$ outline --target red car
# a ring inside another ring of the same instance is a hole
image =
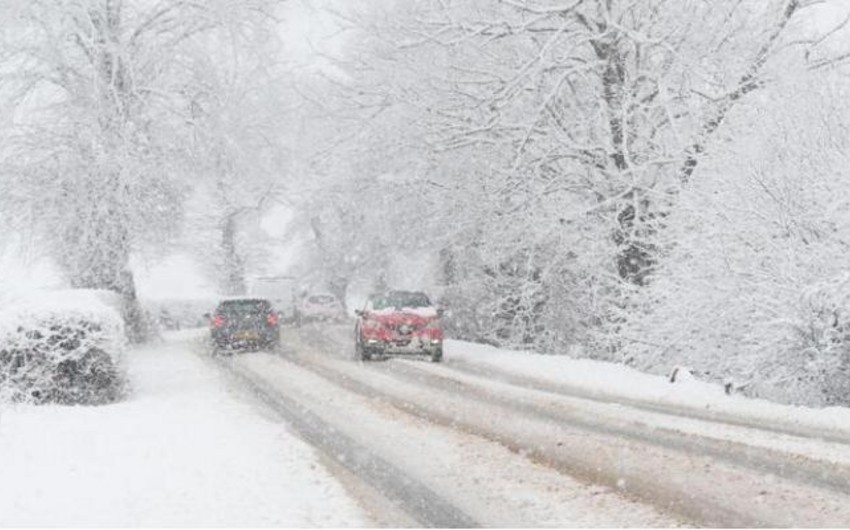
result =
[[[433,362],[441,362],[443,353],[443,332],[441,320],[442,311],[435,308],[424,293],[411,291],[391,291],[386,293],[370,296],[362,310],[355,311],[358,318],[355,330],[355,343],[357,359],[368,360],[374,355],[396,354],[405,355],[428,355]]]

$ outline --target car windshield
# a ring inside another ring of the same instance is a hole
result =
[[[266,312],[270,309],[270,305],[268,301],[264,300],[249,299],[245,300],[231,300],[223,302],[218,306],[217,313],[222,314],[254,314]]]
[[[391,308],[416,308],[431,307],[430,301],[424,293],[418,292],[412,292],[398,291],[388,293],[385,295],[373,297],[372,305],[375,310],[379,310]]]

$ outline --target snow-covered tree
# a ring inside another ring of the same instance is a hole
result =
[[[250,262],[258,259],[257,230],[251,232],[248,227],[255,227],[265,211],[284,198],[292,157],[288,145],[297,116],[289,79],[289,68],[283,61],[284,48],[276,35],[281,29],[276,19],[263,11],[221,25],[194,42],[195,49],[189,61],[193,82],[188,106],[191,118],[193,171],[198,184],[193,204],[189,235],[205,262],[209,263],[223,294],[243,294],[246,289],[246,276]]]
[[[356,48],[340,66],[348,75],[338,83],[350,87],[350,98],[358,108],[375,110],[371,129],[385,133],[354,138],[364,151],[384,149],[393,166],[406,159],[418,161],[415,195],[428,198],[429,209],[415,217],[428,230],[417,232],[442,258],[448,297],[467,334],[509,344],[530,344],[549,349],[577,342],[593,344],[596,355],[612,354],[621,346],[616,336],[639,287],[646,284],[670,240],[665,227],[682,191],[692,183],[703,156],[724,139],[723,128],[730,114],[778,77],[800,75],[831,60],[823,37],[830,29],[810,27],[807,13],[818,7],[815,3],[784,0],[703,2],[656,0],[648,2],[434,2],[422,0],[370,11],[372,26],[347,13],[341,17],[367,36],[369,53]],[[362,184],[389,166],[376,160],[370,170],[352,177]],[[388,242],[399,241],[398,222],[379,223]],[[410,209],[399,207],[395,219],[410,217]],[[808,64],[788,62],[806,51]]]
[[[846,261],[850,238],[850,181],[847,176],[850,121],[845,105],[847,74],[831,73],[804,80],[789,80],[766,92],[758,108],[734,117],[731,131],[735,138],[747,138],[747,142],[729,142],[716,148],[689,189],[684,191],[668,222],[675,241],[656,279],[640,296],[639,310],[630,314],[621,334],[626,360],[662,373],[683,364],[710,378],[727,381],[749,393],[805,404],[846,404],[850,382],[850,316],[847,312],[850,292]]]
[[[213,0],[201,3],[176,0],[137,1],[125,0],[36,0],[24,3],[5,1],[0,71],[0,102],[12,125],[4,131],[2,198],[5,217],[16,229],[33,232],[51,252],[72,286],[114,290],[124,297],[128,333],[136,340],[145,335],[129,259],[132,253],[158,247],[180,231],[184,199],[191,184],[187,176],[195,175],[193,134],[201,125],[197,121],[205,81],[194,76],[192,68],[215,52],[203,47],[206,35],[221,27],[235,28],[258,13],[265,15],[267,2],[248,0]],[[206,102],[219,101],[228,95],[206,93]]]
[[[174,178],[182,142],[175,141],[181,123],[174,111],[182,81],[174,60],[179,44],[210,24],[201,8],[182,2],[160,2],[148,5],[120,1],[36,0],[15,7],[4,20],[2,80],[4,104],[12,106],[14,121],[4,159],[4,209],[13,213],[18,228],[32,228],[51,251],[72,286],[113,290],[123,295],[129,333],[138,339],[143,333],[129,258],[133,249],[170,234],[180,217],[181,184]]]

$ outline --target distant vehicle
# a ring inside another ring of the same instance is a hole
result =
[[[252,278],[249,283],[249,295],[255,297],[268,300],[279,314],[282,320],[286,322],[290,322],[294,320],[296,310],[294,293],[296,282],[296,278],[292,276],[265,276]]]
[[[280,315],[273,307],[269,300],[258,298],[236,298],[221,301],[213,314],[209,316],[210,320],[209,326],[213,345],[216,350],[269,348],[274,349],[280,344]]]
[[[441,320],[442,311],[435,308],[425,293],[413,291],[390,291],[386,293],[370,295],[363,309],[355,311],[358,318],[355,327],[355,345],[357,358],[361,360],[369,360],[375,355],[395,354],[404,355],[428,355],[433,362],[441,362],[443,355],[443,330]]]
[[[338,321],[342,320],[345,316],[345,312],[341,303],[335,296],[325,293],[318,293],[305,296],[296,304],[295,317],[296,323],[301,323],[309,321],[327,321],[331,320]]]

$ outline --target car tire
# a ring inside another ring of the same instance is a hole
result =
[[[356,360],[361,361],[370,361],[372,357],[371,352],[364,348],[360,340],[355,340],[355,356]]]
[[[436,363],[438,363],[442,361],[443,356],[443,352],[442,347],[441,347],[432,352],[431,357],[431,362]]]
[[[279,349],[280,342],[279,338],[271,338],[266,340],[264,344],[264,348],[273,352]]]

